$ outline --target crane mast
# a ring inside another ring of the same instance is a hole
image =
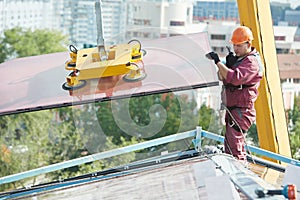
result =
[[[252,31],[254,35],[253,45],[260,53],[265,68],[264,75],[259,88],[259,95],[255,105],[257,113],[257,119],[256,119],[259,142],[261,148],[286,156],[291,157],[291,153],[287,125],[283,103],[282,92],[278,92],[278,88],[281,88],[280,83],[280,79],[277,60],[272,21],[270,6],[269,0],[251,0],[247,1],[243,0],[237,0],[241,26],[242,25],[248,26]]]

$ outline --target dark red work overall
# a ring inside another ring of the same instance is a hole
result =
[[[262,73],[263,69],[260,57],[257,51],[252,47],[252,51],[244,57],[238,59],[236,63],[230,68],[226,78],[223,82],[222,102],[227,108],[225,120],[226,124],[225,143],[224,141],[225,152],[232,155],[237,158],[241,160],[246,160],[246,152],[244,147],[245,143],[244,138],[245,140],[244,134],[250,127],[254,123],[256,118],[256,114],[254,106],[254,102],[256,101],[258,94],[258,89],[260,81],[262,78]]]

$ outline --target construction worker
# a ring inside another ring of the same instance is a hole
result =
[[[245,26],[238,26],[233,32],[230,42],[232,43],[235,55],[231,52],[226,57],[226,64],[221,63],[217,53],[211,52],[206,55],[208,58],[213,60],[218,68],[218,74],[219,80],[223,82],[223,86],[221,98],[222,98],[222,105],[226,109],[225,119],[226,129],[224,145],[225,152],[232,155],[240,160],[246,161],[245,140],[245,134],[250,127],[254,122],[256,118],[256,112],[254,107],[254,103],[257,98],[259,84],[262,77],[263,66],[262,65],[259,53],[251,45],[252,40],[254,39],[251,30]]]

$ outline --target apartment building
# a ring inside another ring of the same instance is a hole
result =
[[[235,0],[225,0],[221,1],[221,0],[217,1],[209,0],[205,1],[203,0],[199,1],[195,0],[193,15],[195,21],[204,21],[208,19],[220,20],[233,21],[238,21],[239,17],[237,1]],[[288,25],[293,26],[300,26],[300,11],[298,10],[290,9],[295,2],[288,1],[284,2],[275,0],[270,2],[270,7],[272,15],[274,25],[278,25],[281,22],[287,22]]]
[[[279,71],[280,75],[282,91],[283,95],[285,109],[293,109],[294,105],[294,99],[295,97],[300,95],[300,55],[298,54],[279,54],[277,55],[278,59]]]
[[[28,1],[20,0],[0,0],[0,34],[4,32],[4,30],[10,29],[16,27],[35,29],[56,29],[69,36],[70,40],[70,43],[74,44],[80,48],[85,44],[96,44],[97,33],[96,32],[96,25],[95,8],[94,4],[96,0],[32,0]],[[104,37],[109,41],[113,38],[118,38],[118,35],[126,29],[127,9],[126,0],[102,0],[102,6]]]
[[[285,13],[285,21],[288,22],[289,25],[294,26],[300,26],[300,10],[286,10]]]
[[[56,15],[59,20],[59,27],[65,34],[69,35],[70,43],[74,44],[81,49],[85,45],[96,45],[97,41],[97,29],[95,9],[95,2],[98,0],[62,0],[54,3],[58,9],[57,10]],[[120,40],[124,40],[124,34],[122,34],[126,28],[126,17],[127,9],[126,5],[125,0],[102,0],[102,4],[103,34],[104,39],[109,43],[113,43]]]
[[[278,54],[285,54],[289,53],[296,54],[300,54],[300,28],[299,28],[296,26],[282,26],[278,25],[280,26],[275,26],[273,27],[276,47],[276,50]]]
[[[33,30],[46,28],[51,29],[57,29],[58,27],[54,20],[53,9],[53,0],[32,0],[28,1],[18,0],[0,0],[0,34],[2,34],[6,29],[10,29],[16,27],[29,28]]]
[[[239,17],[238,9],[236,1],[196,1],[194,5],[193,13],[193,17],[195,21],[204,21],[208,19],[220,20],[233,21],[238,21]]]
[[[128,5],[127,37],[130,38],[158,38],[178,35],[190,33],[200,32],[204,30],[205,26],[202,24],[197,24],[193,23],[193,3],[189,1],[131,1]]]

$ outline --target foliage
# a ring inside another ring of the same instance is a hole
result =
[[[288,118],[290,121],[291,126],[290,137],[290,141],[292,157],[296,159],[300,160],[300,96],[296,96],[294,100],[294,105],[293,109],[288,111]]]
[[[225,131],[225,126],[224,126],[220,123],[221,121],[222,116],[222,112],[218,112],[215,110],[206,106],[207,105],[202,105],[199,110],[199,126],[204,130],[217,134],[224,135]],[[220,144],[220,143],[213,140],[206,139],[202,141],[202,146],[206,146],[207,145],[212,146],[216,146]]]
[[[296,159],[300,160],[300,120],[299,118],[295,125],[290,135],[291,151],[293,158]]]
[[[294,106],[292,110],[288,110],[288,119],[291,121],[292,125],[292,126],[296,124],[296,122],[300,117],[300,96],[296,97],[294,99]]]
[[[168,135],[193,129],[197,126],[197,119],[198,115],[194,111],[196,108],[196,102],[193,100],[188,100],[187,95],[169,93],[167,94],[162,94],[126,99],[118,100],[111,102],[102,102],[98,107],[97,117],[104,133],[104,135],[111,136],[115,144],[119,144],[120,143],[119,139],[120,135],[128,140],[133,137],[137,138],[140,141],[150,140]],[[163,151],[171,151],[177,149],[178,151],[179,144],[168,144],[143,150],[138,152],[138,159],[146,158],[144,157],[147,156],[159,155]],[[184,143],[182,148],[186,149],[188,145]]]
[[[203,104],[200,108],[199,113],[200,118],[199,119],[199,124],[202,128],[202,129],[215,133],[219,133],[222,128],[223,128],[222,125],[219,124],[220,117],[222,117],[218,115],[221,113],[217,113],[216,110],[215,110],[204,105]]]
[[[158,110],[151,112],[150,109],[153,105],[160,102],[160,95],[151,95],[151,96],[118,100],[111,103],[107,102],[104,106],[100,107],[100,111],[97,116],[98,116],[99,122],[105,131],[105,135],[113,136],[114,142],[119,143],[118,139],[115,134],[116,133],[120,134],[127,138],[136,137],[140,139],[147,139],[151,137],[156,137],[150,133],[154,130],[144,131],[146,129],[151,129],[150,124],[160,119],[154,115],[160,115]],[[108,109],[104,113],[103,109]]]
[[[188,98],[188,95],[170,93],[152,95],[136,98],[132,98],[95,103],[80,106],[68,107],[50,110],[5,116],[0,117],[0,141],[1,147],[0,168],[0,177],[24,171],[97,153],[165,136],[176,133],[194,129],[198,125],[204,129],[217,134],[223,128],[219,123],[219,114],[213,109],[203,105],[198,109],[195,101]],[[44,178],[44,182],[72,177],[83,174],[102,170],[152,156],[159,155],[164,151],[184,150],[191,147],[191,141],[187,140],[150,148],[84,164],[49,173]],[[300,129],[300,121],[297,117],[299,108],[296,103],[294,110],[290,112],[290,117],[296,122],[291,132],[291,147],[294,158],[299,159]],[[41,180],[33,179],[28,179],[11,184],[1,185],[0,189],[15,188]],[[257,140],[256,125],[252,126],[247,137]]]
[[[93,153],[97,153],[127,145],[136,143],[137,141],[133,138],[127,142],[121,135],[119,144],[117,145],[112,142],[112,137],[107,137],[100,134],[97,125],[98,123],[96,118],[92,118],[91,105],[86,105],[78,107],[71,107],[56,109],[59,114],[59,118],[61,122],[57,128],[57,131],[52,131],[52,138],[48,147],[48,152],[52,152],[49,158],[49,164],[52,164],[69,160],[89,155]],[[127,163],[135,159],[134,153],[129,153],[118,159],[103,160],[75,166],[65,169],[50,173],[48,177],[55,180],[68,178],[87,173],[104,169],[116,164]]]
[[[176,94],[152,95],[145,97],[111,101],[89,104],[81,106],[67,107],[56,109],[5,116],[0,117],[0,141],[3,146],[1,151],[6,154],[0,158],[0,163],[1,167],[0,176],[4,176],[28,170],[39,167],[53,164],[105,151],[172,134],[193,129],[197,126],[198,121],[196,109],[196,101],[188,99],[186,95],[177,95]],[[169,151],[178,150],[178,148],[186,149],[190,144],[185,141],[180,143],[175,143],[164,145],[154,148],[124,154],[115,157],[88,163],[49,173],[41,179],[37,177],[33,180],[26,180],[17,182],[12,185],[2,185],[1,189],[24,186],[24,184],[33,184],[33,182],[47,182],[53,180],[63,179],[76,176],[84,173],[88,173],[131,162],[137,159],[142,159],[149,156],[158,155],[163,151]],[[24,151],[16,151],[18,144]]]
[[[0,38],[0,63],[4,62],[7,58],[8,52],[7,53],[7,48],[5,48],[5,45],[2,40],[4,40]]]
[[[47,134],[50,128],[51,124],[50,122],[52,118],[47,112],[41,110],[41,112],[4,116],[0,118],[0,125],[1,123],[0,132],[0,140],[2,148],[6,150],[6,156],[0,158],[0,162],[1,168],[0,176],[4,176],[29,170],[44,165],[47,158],[46,145],[48,139]],[[23,185],[26,180],[13,185],[16,187],[20,184]],[[9,184],[0,187],[4,188],[13,186]]]
[[[57,31],[45,29],[41,30],[37,29],[38,30],[33,31],[29,29],[22,29],[18,27],[4,31],[4,37],[0,39],[0,63],[5,61],[8,59],[16,57],[21,57],[32,56],[51,53],[57,52],[61,52],[66,50],[65,48],[67,40],[67,37],[63,35]]]
[[[247,132],[247,143],[250,142],[252,143],[248,144],[249,145],[259,146],[259,140],[258,138],[257,127],[255,123],[253,124],[252,125]]]

